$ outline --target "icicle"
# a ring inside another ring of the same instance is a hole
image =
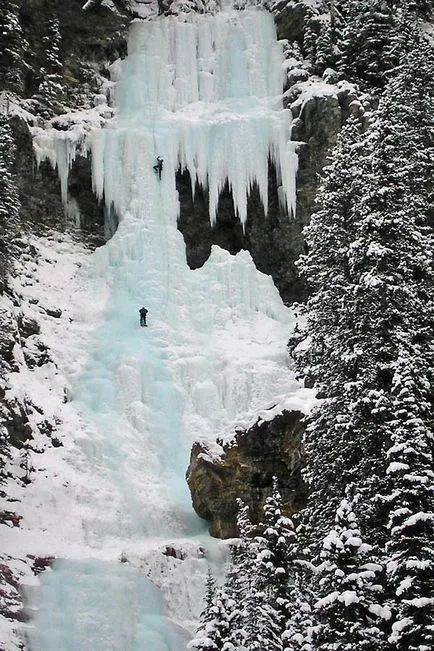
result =
[[[129,43],[129,55],[123,66],[123,74],[117,90],[119,101],[119,120],[110,131],[110,137],[104,144],[96,137],[92,143],[95,159],[100,161],[94,168],[94,185],[99,197],[104,185],[111,188],[106,194],[107,205],[113,202],[118,212],[125,208],[122,198],[134,175],[135,165],[146,158],[151,169],[157,154],[165,157],[165,167],[187,169],[190,174],[193,195],[197,183],[209,189],[209,215],[211,223],[215,224],[219,195],[227,180],[232,192],[236,211],[244,227],[247,216],[247,197],[252,185],[256,184],[266,212],[268,201],[268,158],[273,161],[282,184],[279,193],[283,205],[291,212],[295,203],[296,153],[290,139],[291,112],[282,108],[282,50],[276,38],[272,15],[260,11],[224,12],[215,16],[190,15],[183,22],[171,16],[163,21],[133,23]],[[114,156],[120,164],[106,184],[101,177],[102,161]],[[123,126],[126,122],[135,124],[137,131],[135,140],[126,146]],[[140,132],[153,133],[153,141],[143,142]]]
[[[68,199],[68,186],[69,172],[76,157],[77,151],[77,142],[72,134],[53,129],[44,130],[36,127],[33,131],[33,144],[38,168],[43,160],[48,160],[53,169],[57,169],[61,185],[61,195],[63,203],[66,204]],[[84,149],[82,153],[87,153]]]
[[[247,216],[247,197],[252,184],[257,184],[266,213],[268,201],[268,158],[271,157],[281,181],[279,192],[281,202],[289,211],[294,210],[297,157],[290,139],[291,112],[282,108],[282,49],[277,41],[272,15],[260,11],[228,12],[213,16],[192,14],[183,22],[172,16],[160,21],[136,21],[132,26],[129,41],[129,51],[116,92],[119,105],[119,119],[103,132],[97,131],[88,139],[92,155],[93,188],[100,199],[104,195],[108,210],[112,204],[120,216],[127,207],[125,200],[140,166],[145,163],[152,169],[157,154],[165,158],[165,168],[175,170],[180,166],[190,172],[193,195],[197,182],[209,189],[209,215],[211,223],[215,224],[219,195],[227,180],[232,192],[236,211],[244,227]],[[74,133],[38,129],[33,141],[38,163],[45,159],[58,169],[63,201],[67,200],[68,175],[79,143]],[[125,135],[125,123],[136,126],[134,137]],[[114,163],[112,178],[105,160]]]

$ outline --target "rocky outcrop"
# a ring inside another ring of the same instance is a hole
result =
[[[217,457],[211,454],[206,445],[196,441],[192,449],[190,463],[187,473],[187,480],[192,497],[193,507],[199,516],[210,521],[210,534],[216,537],[227,538],[238,536],[238,532],[236,524],[237,502],[239,498],[250,507],[251,518],[255,524],[261,521],[264,502],[271,493],[274,475],[277,479],[282,496],[286,514],[290,515],[303,507],[306,500],[306,487],[301,476],[302,454],[301,436],[303,431],[303,413],[296,411],[284,411],[269,421],[259,421],[250,429],[237,431],[232,442],[222,446],[222,453]]]
[[[298,150],[299,158],[299,164],[297,182],[297,218],[301,224],[307,224],[314,209],[314,202],[320,183],[320,175],[329,158],[343,124],[350,115],[355,115],[363,124],[364,118],[364,111],[357,97],[356,88],[347,82],[337,80],[334,76],[334,71],[326,70],[316,91],[314,82],[295,84],[285,95],[285,105],[291,108],[294,119],[292,131],[292,139],[300,143]]]
[[[299,158],[299,165],[297,181],[297,216],[300,223],[304,225],[308,223],[314,207],[314,202],[320,181],[319,176],[335,143],[343,122],[343,115],[341,105],[336,93],[325,93],[324,94],[312,95],[303,103],[291,102],[293,95],[287,100],[295,118],[292,133],[292,138],[300,143],[298,150]],[[298,91],[294,88],[293,93]]]
[[[91,246],[98,246],[104,242],[104,210],[93,194],[91,184],[91,161],[78,155],[70,171],[68,207],[63,206],[60,196],[60,184],[57,173],[45,162],[37,169],[28,124],[42,124],[42,120],[72,109],[90,109],[99,99],[102,85],[109,78],[109,65],[118,58],[126,55],[126,37],[130,16],[119,7],[114,12],[100,3],[85,13],[82,9],[84,2],[80,0],[65,2],[58,0],[48,3],[44,0],[17,0],[19,28],[26,47],[17,61],[12,83],[0,65],[0,78],[6,90],[12,90],[16,95],[7,95],[5,101],[6,112],[10,112],[7,104],[16,105],[18,93],[21,106],[25,108],[10,120],[17,153],[13,171],[21,202],[20,218],[22,227],[38,234],[50,229],[74,231]],[[56,84],[59,97],[52,104],[42,101],[40,88],[44,81],[47,26],[57,20],[60,43]],[[51,125],[62,130],[66,128],[61,119],[57,125],[54,121]]]
[[[36,104],[41,83],[43,82],[43,72],[47,67],[46,55],[49,35],[48,28],[50,21],[58,21],[58,29],[60,37],[60,46],[56,71],[59,75],[58,83],[63,87],[62,98],[66,107],[83,106],[89,103],[92,93],[97,91],[99,84],[99,76],[108,76],[107,64],[126,53],[126,30],[131,17],[121,10],[113,11],[102,5],[95,5],[91,11],[83,11],[84,0],[50,0],[15,0],[18,22],[14,26],[18,38],[22,45],[19,59],[14,58],[14,74],[11,75],[0,66],[0,83],[4,88],[18,92],[21,97],[29,99],[28,110]]]
[[[288,39],[292,41],[296,41],[300,47],[303,45],[305,26],[305,21],[309,11],[314,5],[316,1],[307,3],[299,0],[281,0],[273,5],[273,12],[275,15],[275,19],[277,31],[277,35],[279,39]]]
[[[78,155],[74,162],[69,175],[68,192],[68,202],[66,206],[62,203],[59,177],[57,171],[52,169],[48,162],[43,162],[37,169],[33,150],[32,139],[26,122],[15,115],[11,121],[17,152],[14,171],[21,203],[20,218],[22,228],[38,235],[44,234],[52,230],[73,232],[90,247],[100,246],[105,240],[104,233],[104,209],[93,193],[91,179],[91,160]]]

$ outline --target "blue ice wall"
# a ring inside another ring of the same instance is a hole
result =
[[[179,651],[184,648],[185,640],[179,630],[163,615],[164,605],[158,592],[140,571],[125,564],[116,564],[100,561],[57,561],[53,571],[46,572],[41,579],[44,598],[38,613],[38,628],[31,636],[31,648],[46,651]]]

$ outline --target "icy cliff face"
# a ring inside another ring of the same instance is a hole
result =
[[[99,197],[104,195],[107,206],[113,204],[120,215],[125,212],[139,161],[143,170],[151,170],[157,155],[164,153],[164,164],[172,177],[179,166],[190,171],[193,193],[196,182],[209,188],[209,211],[211,222],[215,221],[218,197],[227,179],[232,190],[236,210],[243,225],[247,217],[247,198],[251,185],[256,182],[265,208],[268,203],[268,157],[272,159],[278,171],[281,201],[291,213],[295,208],[295,181],[297,169],[297,157],[290,139],[291,112],[282,108],[283,56],[281,47],[276,40],[273,16],[257,11],[226,12],[212,16],[189,15],[185,22],[172,17],[159,21],[133,23],[129,44],[129,55],[122,67],[122,75],[116,93],[119,112],[114,128],[93,132],[92,138],[83,143],[80,130],[70,133],[39,132],[34,141],[38,162],[46,158],[59,170],[63,198],[67,198],[68,174],[79,147],[92,149],[94,187]]]
[[[123,65],[116,91],[118,114],[103,130],[96,130],[85,145],[91,149],[95,192],[119,215],[119,228],[107,244],[96,251],[77,275],[101,311],[91,338],[78,342],[86,348],[86,361],[70,380],[71,389],[65,413],[61,471],[37,473],[27,488],[22,531],[28,530],[46,554],[70,560],[54,566],[54,578],[46,581],[35,603],[40,609],[30,636],[35,651],[58,651],[60,639],[68,651],[101,648],[100,630],[106,630],[109,640],[113,629],[108,620],[118,597],[109,594],[102,613],[99,593],[106,594],[111,576],[120,596],[132,583],[140,591],[140,606],[131,613],[122,605],[116,627],[129,642],[124,651],[133,651],[145,642],[158,650],[172,634],[167,613],[187,630],[200,608],[201,583],[206,567],[200,547],[210,545],[202,524],[193,513],[185,478],[191,444],[198,438],[226,437],[269,405],[300,406],[300,388],[287,364],[286,343],[294,318],[280,298],[271,278],[257,271],[247,250],[233,256],[215,246],[203,268],[192,271],[187,265],[183,238],[177,227],[179,207],[174,174],[180,164],[188,167],[192,176],[210,187],[210,216],[213,220],[219,189],[228,175],[240,220],[246,217],[246,195],[254,179],[265,199],[269,156],[280,174],[282,202],[293,206],[296,162],[289,140],[289,116],[280,103],[282,54],[276,42],[272,16],[261,12],[227,12],[214,16],[190,16],[185,23],[173,17],[132,25],[129,56]],[[56,163],[66,191],[68,169],[79,141],[48,131],[35,137],[38,154]],[[88,631],[82,625],[83,611],[73,596],[82,589],[88,617],[105,623]],[[73,339],[62,354],[64,374],[68,375],[75,343]],[[143,566],[169,603],[155,600],[153,587],[143,577]],[[139,327],[138,310],[144,304],[149,311],[147,328]],[[66,614],[58,606],[57,591],[62,584],[67,598]],[[185,560],[162,553],[167,547],[182,548]],[[164,158],[161,180],[153,168],[157,154]],[[121,550],[130,562],[129,569],[118,569]],[[77,292],[77,320],[83,307]],[[10,550],[16,541],[14,531],[8,541]],[[182,637],[173,647],[182,648]]]

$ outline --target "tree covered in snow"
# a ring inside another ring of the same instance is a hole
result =
[[[227,635],[229,627],[228,617],[230,605],[230,600],[223,586],[216,588],[215,580],[210,571],[207,575],[205,601],[205,605],[200,617],[200,622],[195,637],[188,645],[188,649],[195,649],[199,651],[221,650]]]
[[[283,647],[284,651],[313,651],[313,636],[315,628],[314,613],[312,606],[314,602],[313,598],[312,581],[311,572],[307,573],[300,567],[294,565],[288,591],[288,608],[285,621],[285,629],[282,634]]]
[[[347,305],[352,301],[354,289],[349,269],[347,254],[352,241],[353,208],[361,194],[364,174],[362,165],[363,151],[359,126],[355,118],[350,118],[340,133],[331,163],[324,171],[324,180],[317,199],[318,208],[305,232],[309,253],[300,260],[300,268],[310,288],[310,297],[303,309],[307,320],[304,335],[308,335],[308,345],[295,349],[294,354],[302,373],[315,383],[321,402],[311,417],[305,436],[306,457],[309,463],[304,473],[310,486],[311,497],[303,519],[304,536],[311,544],[315,537],[318,546],[333,522],[336,509],[348,483],[352,481],[352,473],[360,453],[360,444],[349,430],[351,421],[350,401],[346,399],[346,387],[356,373],[351,320],[347,318]]]
[[[433,51],[413,33],[409,50],[387,86],[375,116],[364,133],[359,132],[353,120],[343,129],[319,196],[318,209],[305,233],[309,251],[300,264],[313,293],[307,302],[308,345],[295,350],[301,365],[315,379],[320,401],[307,429],[306,446],[312,497],[306,513],[304,531],[314,558],[320,548],[320,540],[331,528],[331,509],[353,481],[357,483],[358,502],[354,505],[364,537],[382,550],[381,564],[388,569],[382,581],[392,612],[390,642],[400,649],[427,649],[433,646],[432,629],[424,624],[432,618],[432,551],[428,542],[433,532],[433,335],[433,224],[434,132],[432,118],[434,111]]]
[[[20,201],[14,173],[13,169],[15,156],[15,143],[12,135],[10,122],[9,118],[5,115],[0,114],[0,290],[2,290],[10,256],[13,238],[19,227]]]
[[[324,0],[320,9],[310,8],[307,14],[304,38],[304,53],[311,61],[317,71],[321,72],[328,67],[336,68],[345,77],[358,81],[362,86],[369,88],[382,88],[386,84],[404,51],[408,51],[407,31],[415,28],[419,16],[428,16],[430,2],[415,2],[411,0]]]
[[[343,8],[346,23],[342,33],[342,37],[338,45],[340,54],[339,59],[339,69],[349,76],[366,81],[370,85],[378,86],[383,84],[385,72],[391,67],[385,53],[392,37],[395,20],[396,8],[387,4],[382,0],[348,0]]]
[[[313,647],[319,651],[358,651],[375,649],[380,650],[387,648],[386,622],[391,618],[390,610],[381,604],[383,590],[379,580],[383,567],[370,558],[371,546],[363,542],[356,516],[348,500],[344,498],[338,507],[334,526],[324,539],[320,556],[320,563],[316,570],[317,600],[314,606],[314,614]]]
[[[20,93],[23,87],[23,81],[24,53],[27,49],[28,45],[24,37],[19,17],[19,5],[12,0],[2,0],[0,7],[0,88]]]
[[[431,378],[431,390],[434,383],[432,379],[434,360],[424,356],[418,360],[420,369],[425,366],[425,374],[414,373],[414,361],[404,357],[399,360],[393,378],[392,393],[396,401],[395,421],[393,425],[392,445],[388,452],[389,465],[387,471],[389,479],[388,490],[384,498],[389,510],[389,537],[386,547],[388,581],[394,604],[394,622],[390,640],[398,651],[420,651],[434,647],[434,461],[433,457],[434,421],[426,384],[427,378]]]
[[[250,521],[248,507],[240,502],[237,523],[240,534],[240,539],[238,543],[231,546],[230,560],[226,575],[224,584],[217,588],[212,577],[208,572],[206,588],[205,606],[201,614],[200,621],[195,637],[189,644],[189,648],[201,651],[215,649],[227,651],[232,651],[241,645],[245,637],[245,613],[244,600],[249,589],[251,579],[252,557],[249,551],[249,545],[253,532],[253,527]]]
[[[264,523],[262,535],[256,537],[259,552],[257,558],[258,572],[271,601],[276,607],[282,622],[288,610],[288,594],[289,576],[296,549],[296,532],[292,520],[283,514],[283,505],[276,478],[274,478],[272,494],[266,499],[264,507]]]
[[[258,534],[254,535],[255,528],[251,525],[248,515],[248,511],[245,507],[240,510],[239,527],[244,553],[243,565],[239,566],[247,580],[245,593],[243,601],[243,614],[244,646],[249,651],[279,651],[282,647],[281,636],[282,616],[275,598],[275,588],[280,584],[280,577],[274,573],[279,563],[275,566],[273,562],[273,553],[270,547],[270,539],[275,537],[270,527],[267,537]],[[269,502],[268,514],[270,517],[272,508]],[[264,534],[267,530],[266,522]],[[277,584],[272,581],[277,579]]]
[[[295,553],[295,541],[296,535],[292,521],[283,515],[281,498],[275,482],[273,492],[266,502],[264,510],[264,523],[257,527],[251,524],[248,507],[241,504],[238,516],[239,542],[231,547],[231,558],[224,585],[217,590],[214,597],[207,591],[208,598],[196,636],[190,644],[191,648],[202,649],[221,649],[225,651],[235,651],[241,649],[248,651],[282,651],[284,647],[284,633],[290,605],[288,593],[294,572],[290,569]]]
[[[296,552],[296,534],[292,520],[283,514],[283,505],[276,479],[274,479],[272,494],[265,500],[264,511],[264,523],[260,525],[261,533],[247,541],[248,552],[252,559],[251,581],[245,604],[246,616],[246,633],[247,647],[253,649],[283,649],[283,639],[290,603],[288,594],[293,563]]]
[[[63,66],[60,59],[61,46],[62,40],[60,32],[60,27],[58,18],[54,12],[47,21],[45,25],[45,34],[42,40],[43,50],[43,64],[40,71],[41,81],[37,92],[34,97],[39,101],[40,111],[44,116],[49,117],[54,113],[60,112],[64,109],[63,104],[65,97],[62,74]]]
[[[292,542],[291,549],[291,561],[289,567],[289,576],[287,592],[285,623],[285,629],[282,634],[283,647],[284,651],[313,651],[313,635],[315,627],[313,604],[316,600],[315,588],[313,579],[315,568],[307,556],[308,550],[302,549],[301,540],[298,536],[298,528],[293,531],[296,535]]]
[[[433,360],[432,327],[433,254],[432,223],[433,176],[434,168],[432,114],[434,107],[434,85],[431,73],[434,57],[431,47],[421,42],[414,42],[413,51],[406,58],[398,75],[389,85],[380,103],[377,118],[368,130],[364,139],[364,146],[369,156],[363,193],[354,209],[354,237],[348,252],[349,271],[355,286],[354,300],[347,304],[348,315],[354,324],[355,351],[358,370],[356,380],[349,394],[352,400],[353,418],[358,417],[365,428],[364,439],[381,438],[389,448],[396,434],[397,417],[407,406],[403,393],[401,406],[395,388],[397,373],[401,375],[402,359],[408,360],[410,376],[419,378],[420,390],[419,399],[431,406],[420,411],[426,436],[432,423],[432,375],[429,369]],[[364,479],[379,469],[373,459],[359,467]],[[378,501],[372,513],[373,519],[382,520],[389,505]],[[412,439],[412,419],[407,419],[402,426]],[[367,494],[373,494],[372,488],[366,486]],[[369,518],[369,508],[363,516]],[[374,445],[369,448],[375,453]]]
[[[433,334],[434,312],[434,249],[432,208],[434,192],[434,132],[432,118],[434,109],[433,52],[429,45],[420,42],[415,44],[396,79],[390,84],[383,101],[385,117],[396,127],[386,135],[390,149],[384,155],[379,173],[388,180],[383,210],[386,214],[392,198],[391,185],[399,162],[400,168],[395,192],[401,192],[394,201],[401,210],[395,212],[401,246],[400,255],[394,261],[399,274],[395,291],[401,298],[395,313],[394,357],[389,367],[390,385],[390,446],[387,452],[387,478],[384,492],[378,500],[381,509],[388,513],[386,555],[389,586],[394,604],[394,622],[391,640],[397,649],[421,650],[434,645],[433,617],[434,613],[434,555],[432,544],[434,533],[434,396],[434,353]],[[389,154],[398,147],[398,141],[401,147],[401,158]],[[400,120],[404,123],[398,131]]]

